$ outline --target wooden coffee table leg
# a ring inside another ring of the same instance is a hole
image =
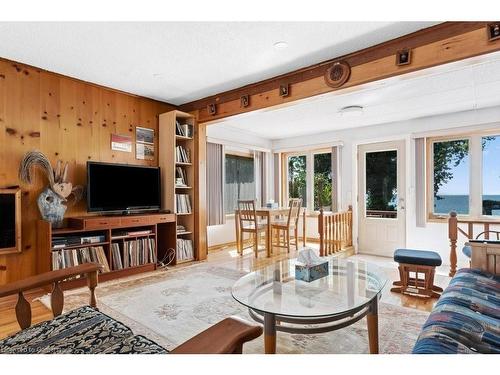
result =
[[[264,313],[264,330],[265,350],[265,354],[276,354],[276,322],[275,315],[268,313]]]
[[[367,315],[368,330],[369,342],[369,348],[370,354],[379,354],[378,329],[378,296],[376,296],[371,304],[369,313]]]

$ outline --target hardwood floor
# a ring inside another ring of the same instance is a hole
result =
[[[363,260],[375,263],[385,272],[389,280],[388,284],[384,289],[381,300],[386,303],[412,308],[424,311],[430,311],[437,300],[438,299],[428,299],[403,295],[391,292],[390,289],[392,282],[399,278],[397,268],[397,264],[390,258],[379,257],[360,254],[354,255],[350,251],[338,255],[344,257],[351,256],[355,259]],[[285,250],[278,251],[273,257],[267,258],[264,251],[259,252],[259,258],[255,258],[251,249],[247,249],[242,257],[238,255],[235,248],[225,248],[214,252],[210,252],[208,256],[208,261],[215,264],[220,263],[229,263],[234,262],[233,266],[240,270],[249,272],[255,269],[266,266],[278,260],[297,257],[297,253],[292,249],[289,255]],[[19,331],[19,327],[15,315],[16,296],[0,299],[0,339]],[[38,289],[25,294],[27,300],[31,301],[32,309],[32,320],[33,324],[53,318],[51,311],[40,302],[32,300],[45,294],[45,291]],[[438,269],[435,281],[437,285],[444,288],[448,285],[450,278],[446,275],[447,269]],[[317,247],[317,244],[310,244],[311,247]],[[183,267],[187,265],[176,266]]]
[[[9,296],[11,297],[0,298],[0,339],[10,335],[19,331],[20,329],[16,319],[15,310],[15,305],[17,301],[17,296]],[[26,299],[31,302],[32,312],[32,324],[38,323],[53,318],[52,312],[39,301],[32,301],[46,293],[43,289],[37,289],[24,294]]]

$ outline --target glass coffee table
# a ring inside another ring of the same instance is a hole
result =
[[[256,321],[264,324],[265,354],[276,353],[276,331],[291,333],[314,334],[337,330],[353,324],[366,316],[368,325],[369,348],[370,354],[378,353],[378,301],[387,280],[382,271],[376,266],[366,262],[332,258],[325,258],[329,263],[329,275],[311,282],[307,282],[295,279],[295,259],[281,261],[243,276],[233,286],[232,295],[235,300],[249,308],[249,314]]]

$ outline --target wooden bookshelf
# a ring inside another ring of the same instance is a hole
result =
[[[159,116],[159,165],[161,170],[162,180],[162,208],[170,210],[176,214],[176,223],[183,226],[186,230],[176,234],[176,238],[184,240],[191,240],[194,258],[186,260],[177,259],[177,246],[176,249],[176,255],[175,264],[184,263],[188,261],[201,259],[196,243],[197,231],[195,220],[197,187],[197,171],[195,167],[197,159],[196,150],[196,121],[194,116],[188,113],[177,111],[170,111]],[[190,212],[185,212],[177,204],[176,194],[188,196],[191,208]],[[189,160],[179,160],[177,149],[180,146],[189,156]],[[184,185],[179,186],[176,179],[178,169],[182,170],[182,174],[185,178]],[[190,128],[189,134],[180,134],[177,124],[182,126],[181,132],[186,130],[186,126]]]
[[[99,280],[104,281],[139,273],[151,271],[155,269],[158,260],[162,261],[168,254],[170,248],[175,249],[176,243],[176,219],[174,214],[167,214],[156,213],[150,214],[119,216],[90,216],[70,218],[66,221],[66,228],[53,229],[47,221],[39,220],[37,226],[37,245],[41,258],[38,264],[38,273],[46,272],[52,270],[52,252],[64,250],[76,250],[88,247],[102,247],[110,270],[99,274]],[[119,243],[121,257],[125,256],[124,249],[126,241],[131,241],[147,238],[154,240],[155,249],[154,258],[145,263],[120,269],[113,269],[113,255],[112,248],[113,244]],[[53,248],[52,241],[54,237],[75,236],[79,237],[103,235],[106,241],[97,243],[73,244],[60,248]],[[86,279],[67,280],[64,284],[64,290],[85,285]],[[136,234],[124,234],[128,231],[150,231],[150,233]]]

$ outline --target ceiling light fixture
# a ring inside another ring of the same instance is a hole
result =
[[[288,47],[288,43],[285,41],[279,41],[275,43],[273,45],[276,50],[283,50],[287,48]]]
[[[363,114],[364,110],[365,109],[361,106],[357,105],[352,105],[354,106],[347,106],[340,109],[339,113],[344,117],[351,117],[360,116]]]

